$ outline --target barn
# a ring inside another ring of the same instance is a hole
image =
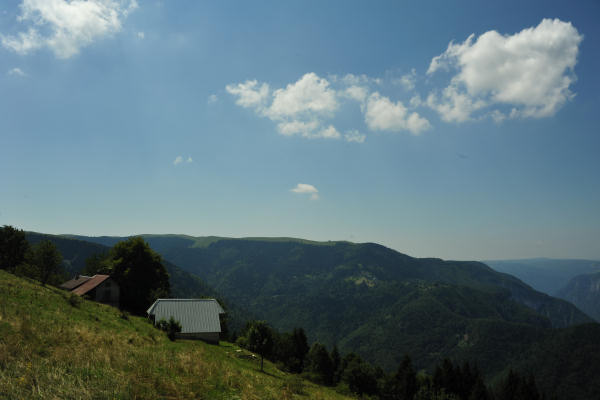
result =
[[[182,330],[175,337],[185,339],[198,339],[213,343],[218,343],[221,330],[220,315],[226,313],[216,299],[157,299],[150,307],[147,311],[148,317],[152,319],[155,324],[159,321],[163,319],[168,321],[172,317],[181,324]]]
[[[119,285],[108,275],[99,275],[89,276],[79,275],[59,286],[62,288],[80,296],[85,296],[96,301],[117,307],[119,306],[120,292]]]

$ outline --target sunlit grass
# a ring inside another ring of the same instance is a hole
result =
[[[310,398],[315,399],[336,399],[344,397],[332,390],[302,380],[300,394],[290,386],[290,377],[265,361],[265,373],[259,371],[258,361],[240,355],[249,353],[228,342],[216,346],[194,341],[171,342],[143,318],[124,315],[117,309],[90,301],[84,301],[79,304],[69,299],[69,294],[54,288],[40,286],[37,282],[21,279],[0,270],[0,398],[15,399],[268,399]]]

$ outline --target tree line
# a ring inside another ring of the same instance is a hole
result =
[[[349,353],[342,356],[336,345],[329,351],[325,346],[317,342],[309,346],[305,332],[302,328],[295,328],[290,332],[279,333],[264,321],[250,321],[235,342],[239,345],[260,355],[262,371],[264,358],[270,360],[281,370],[295,374],[321,385],[336,387],[338,391],[367,398],[386,400],[422,400],[427,399],[446,400],[540,400],[545,398],[540,392],[532,375],[524,377],[512,370],[501,380],[492,387],[486,386],[481,372],[476,366],[466,362],[459,364],[446,359],[439,363],[431,376],[423,371],[416,371],[409,356],[405,355],[397,369],[391,373],[386,373],[379,367],[373,366],[355,353]]]
[[[44,284],[58,285],[66,280],[67,276],[66,272],[62,265],[62,256],[54,244],[50,240],[45,240],[35,245],[31,246],[26,239],[24,231],[15,228],[11,226],[5,225],[0,230],[0,269],[22,276],[37,280]]]
[[[120,308],[138,315],[145,315],[146,308],[158,298],[167,298],[170,294],[170,286],[169,275],[162,262],[161,256],[152,250],[148,244],[140,237],[133,237],[116,244],[104,254],[97,254],[86,260],[86,266],[82,273],[87,275],[102,274],[110,275],[120,287]],[[0,268],[17,275],[35,279],[42,283],[57,286],[69,279],[68,275],[63,265],[63,258],[59,250],[54,243],[49,240],[43,240],[37,244],[31,246],[26,238],[25,231],[6,225],[0,228]]]

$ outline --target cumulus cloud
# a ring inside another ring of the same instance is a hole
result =
[[[143,40],[145,37],[145,33],[143,31],[139,31],[138,33],[137,31],[137,36],[138,38]]]
[[[334,112],[338,106],[335,91],[329,87],[329,82],[324,78],[320,78],[314,73],[307,73],[303,77],[293,84],[288,84],[285,89],[277,89],[273,94],[273,101],[267,113],[270,117],[277,119],[278,118],[293,117],[307,113],[314,114],[330,114]]]
[[[75,1],[59,0],[23,0],[20,6],[21,12],[17,20],[27,26],[25,31],[20,32],[15,35],[0,35],[0,41],[4,47],[20,54],[27,54],[38,49],[46,47],[52,50],[57,58],[66,59],[78,53],[81,48],[89,45],[98,39],[119,32],[122,27],[122,21],[132,11],[138,7],[136,0],[79,0]]]
[[[7,73],[12,76],[18,76],[23,77],[27,76],[27,74],[19,68],[17,67],[10,69]]]
[[[249,80],[245,82],[234,85],[227,85],[226,88],[227,92],[237,97],[236,104],[237,104],[245,108],[254,108],[261,111],[270,94],[269,84],[264,83],[260,86],[257,80]]]
[[[298,183],[295,188],[291,189],[292,192],[300,194],[309,194],[311,200],[315,200],[319,199],[319,193],[315,186],[309,184],[299,183]]]
[[[396,131],[407,130],[416,135],[430,128],[430,122],[415,112],[410,113],[400,101],[394,103],[387,97],[381,96],[377,91],[369,96],[366,107],[365,117],[365,121],[369,129],[383,131]]]
[[[207,100],[208,104],[212,104],[217,102],[218,100],[218,98],[216,94],[210,94]]]
[[[357,130],[350,130],[345,133],[344,137],[346,141],[351,142],[362,143],[366,140],[366,135],[362,134]]]
[[[256,80],[249,80],[243,83],[226,85],[226,91],[236,97],[236,104],[246,108],[252,108],[257,114],[270,119],[277,124],[277,129],[280,134],[287,136],[297,135],[307,138],[321,138],[336,139],[342,137],[333,125],[324,123],[324,119],[332,117],[338,107],[336,91],[331,88],[328,80],[320,77],[314,73],[307,73],[297,81],[289,84],[285,87],[272,91],[267,83],[260,83]]]
[[[336,126],[341,120],[352,121],[351,116],[343,108],[350,104],[358,104],[367,130],[396,132],[405,131],[417,135],[431,128],[431,124],[420,110],[427,108],[436,111],[444,122],[460,123],[471,120],[490,119],[500,124],[504,119],[530,117],[539,118],[553,115],[568,101],[575,97],[570,87],[576,79],[574,72],[582,36],[570,23],[555,19],[544,19],[537,25],[511,35],[504,35],[492,30],[479,36],[471,35],[463,42],[449,44],[445,52],[431,59],[427,74],[436,85],[431,76],[447,70],[450,79],[428,93],[419,93],[416,69],[399,77],[374,78],[364,75],[347,74],[343,76],[329,75],[327,79],[310,72],[281,88],[272,88],[267,84],[252,80],[226,86],[227,92],[234,96],[237,104],[273,121],[279,133],[286,136],[338,139],[361,143],[365,141],[365,135],[350,127],[343,136]],[[398,85],[404,88],[401,101],[393,97],[399,93]]]
[[[192,163],[193,161],[192,157],[190,156],[189,155],[186,161],[188,163]]]
[[[282,88],[271,91],[269,85],[255,80],[249,80],[243,83],[227,85],[226,90],[236,97],[236,104],[246,108],[253,108],[258,115],[268,118],[275,122],[279,133],[286,136],[301,136],[307,138],[345,139],[352,142],[363,143],[366,135],[351,130],[342,136],[338,130],[329,120],[334,119],[341,107],[349,101],[358,103],[370,130],[400,131],[405,130],[417,134],[431,127],[428,121],[415,112],[408,112],[401,102],[393,103],[386,97],[382,97],[376,92],[370,94],[370,87],[381,84],[380,80],[361,75],[349,74],[341,78],[334,76],[330,77],[331,81],[312,72],[304,75],[297,81],[289,84]]]
[[[488,31],[478,37],[471,35],[462,43],[450,43],[446,51],[432,59],[427,73],[431,75],[440,70],[457,71],[441,95],[434,93],[428,97],[428,105],[440,113],[443,120],[460,122],[471,118],[474,111],[487,107],[496,108],[488,113],[496,120],[503,118],[497,107],[502,106],[512,108],[509,117],[545,117],[553,115],[574,95],[569,88],[576,78],[573,71],[577,61],[579,45],[583,38],[570,22],[564,22],[558,19],[543,19],[539,25],[525,29],[512,35],[502,35],[495,31]]]

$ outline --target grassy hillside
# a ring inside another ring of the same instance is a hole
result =
[[[290,378],[267,362],[265,374],[258,371],[258,362],[250,358],[248,353],[230,344],[210,345],[194,341],[171,342],[143,318],[124,316],[115,308],[89,301],[74,302],[68,293],[17,277],[0,270],[0,399],[24,399],[70,398],[87,399],[107,398],[126,399],[288,399],[296,398],[337,399],[346,398],[328,389],[304,381],[304,396],[290,392]]]
[[[248,312],[224,298],[214,289],[197,276],[180,268],[167,260],[163,259],[163,263],[170,276],[171,296],[177,298],[198,298],[207,297],[218,298],[228,311],[228,324],[231,330],[240,330],[250,316]],[[112,246],[121,240],[107,237],[97,243],[82,240],[74,236],[51,235],[32,232],[27,232],[26,237],[30,244],[35,244],[43,240],[49,240],[55,244],[63,257],[63,262],[69,274],[74,275],[80,273],[85,266],[86,259],[93,255],[107,253]]]

